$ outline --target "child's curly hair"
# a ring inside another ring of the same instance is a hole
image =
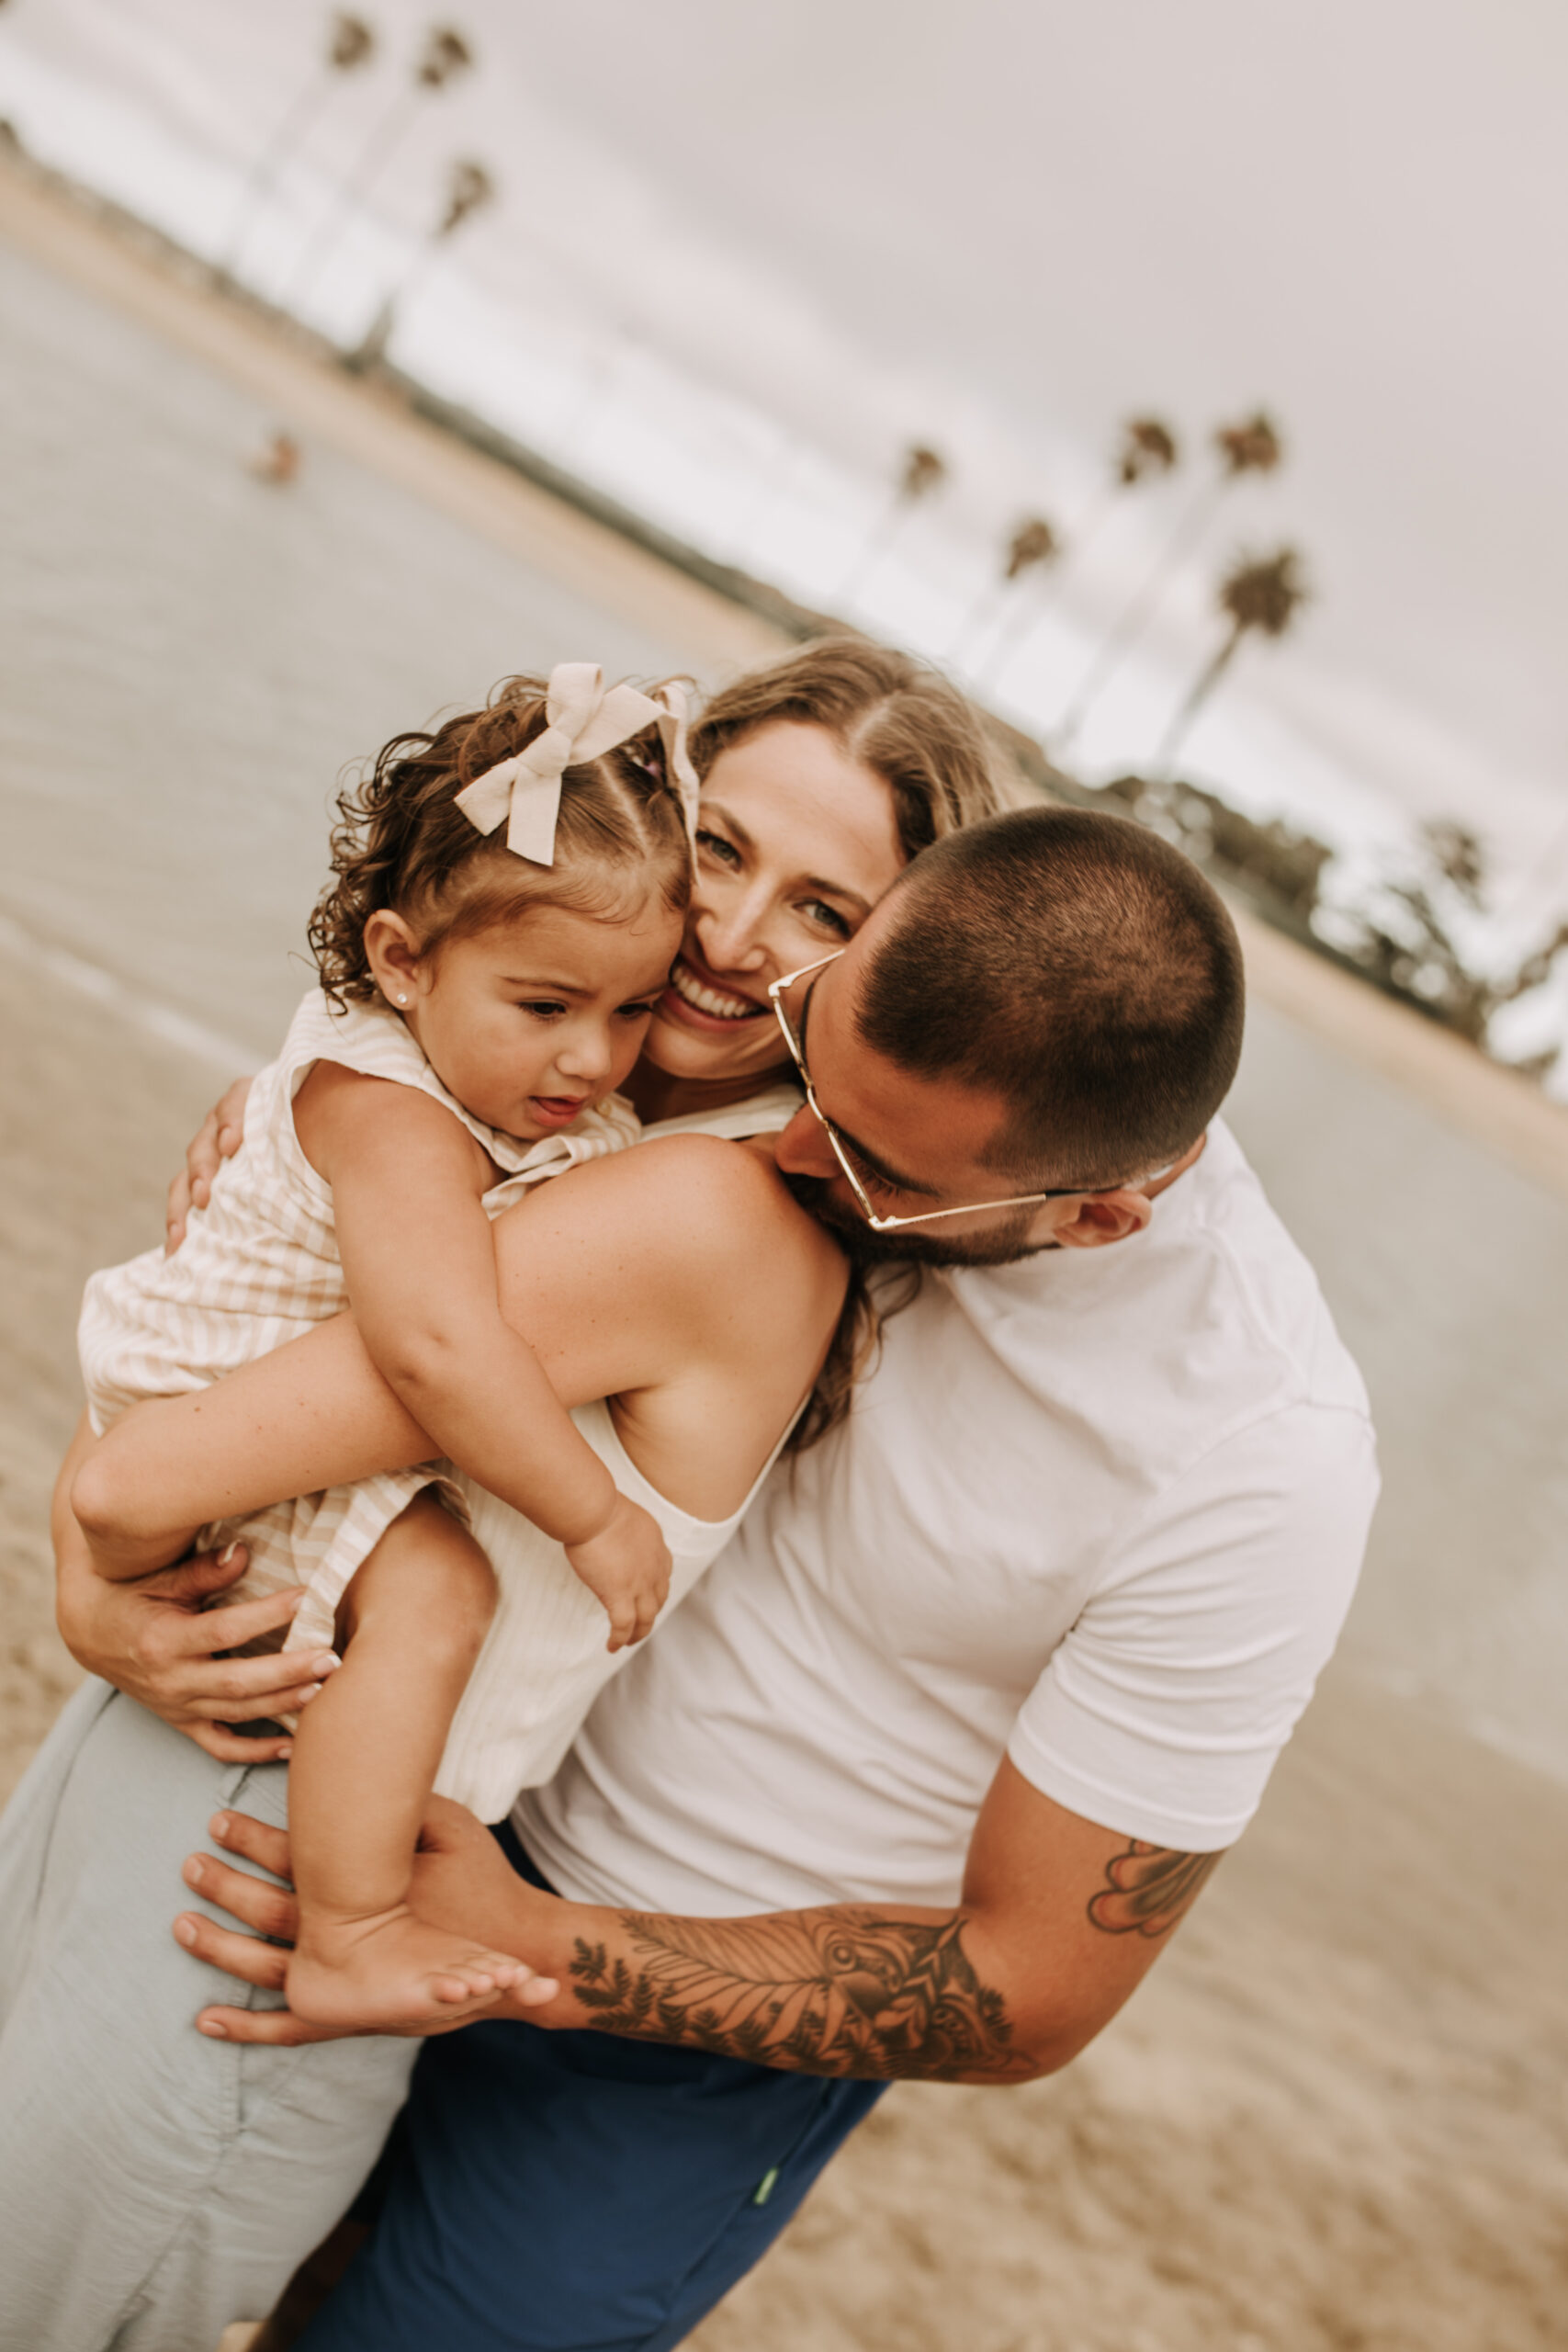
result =
[[[538,867],[507,849],[503,832],[481,835],[456,803],[457,793],[497,763],[525,748],[547,726],[547,682],[520,674],[498,684],[485,707],[450,718],[433,732],[409,731],[384,744],[370,772],[342,790],[331,844],[334,880],[315,907],[307,933],[323,990],[334,1005],[377,995],[363,945],[367,922],[378,910],[393,909],[411,923],[425,954],[543,903],[606,916],[651,888],[672,912],[684,911],[692,890],[689,850],[679,797],[666,778],[662,744],[656,727],[563,773],[554,866]]]

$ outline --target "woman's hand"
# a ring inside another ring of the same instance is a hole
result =
[[[169,1187],[166,1198],[165,1255],[174,1254],[185,1238],[189,1210],[208,1205],[212,1182],[223,1160],[236,1154],[243,1139],[244,1112],[252,1080],[248,1078],[235,1080],[209,1114],[186,1148],[185,1168]]]
[[[226,1726],[294,1712],[309,1702],[338,1663],[333,1653],[275,1652],[249,1658],[219,1655],[288,1627],[304,1595],[293,1589],[228,1606],[203,1607],[243,1577],[249,1559],[243,1545],[231,1546],[226,1555],[203,1555],[129,1582],[109,1582],[96,1573],[85,1538],[69,1506],[73,1481],[94,1442],[84,1416],[57,1480],[51,1520],[57,1566],[56,1620],[65,1645],[80,1664],[158,1714],[221,1762],[256,1762],[281,1759],[291,1751],[288,1737],[243,1738]]]
[[[203,1601],[227,1589],[244,1572],[248,1555],[241,1545],[227,1559],[206,1554],[131,1583],[107,1583],[94,1571],[83,1543],[79,1561],[62,1558],[56,1617],[66,1645],[80,1664],[139,1702],[221,1762],[280,1761],[292,1752],[288,1736],[243,1737],[229,1725],[299,1712],[339,1664],[333,1653],[274,1652],[247,1658],[220,1655],[288,1625],[304,1595],[296,1589],[227,1606],[204,1610]]]
[[[215,1815],[209,1827],[214,1843],[272,1873],[268,1881],[205,1853],[189,1857],[183,1874],[192,1889],[243,1924],[244,1932],[221,1927],[200,1913],[183,1913],[175,1921],[174,1935],[192,1954],[231,1976],[270,1991],[284,1990],[290,1947],[298,1931],[298,1906],[290,1881],[290,1853],[288,1834],[238,1812]],[[422,1829],[410,1893],[411,1903],[423,1919],[476,1933],[479,1919],[503,1911],[514,1939],[523,1897],[546,1906],[556,1899],[529,1887],[512,1871],[495,1840],[468,1810],[442,1798],[431,1798]],[[291,2046],[336,2037],[327,2029],[307,2026],[287,2010],[254,2010],[217,2005],[199,2013],[197,2027],[211,2038]],[[529,1972],[491,2014],[542,2007],[558,1996],[558,1982]],[[420,2027],[420,2032],[455,2030],[455,2026]]]

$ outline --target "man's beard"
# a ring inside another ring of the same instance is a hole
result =
[[[1032,1241],[1027,1238],[1036,1213],[1034,1205],[1012,1211],[1000,1224],[980,1232],[940,1238],[937,1231],[921,1227],[881,1233],[869,1226],[856,1207],[844,1205],[832,1195],[829,1180],[790,1174],[784,1179],[794,1197],[833,1234],[852,1263],[863,1269],[898,1261],[933,1267],[993,1266],[1016,1262],[1057,1245],[1049,1239]]]

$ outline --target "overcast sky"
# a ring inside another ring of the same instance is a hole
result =
[[[1453,809],[1496,830],[1517,865],[1552,856],[1568,881],[1568,711],[1562,646],[1568,610],[1567,7],[1551,0],[579,0],[547,9],[458,0],[485,70],[433,106],[383,201],[428,211],[435,157],[469,146],[502,177],[506,201],[471,233],[463,266],[520,302],[546,264],[744,400],[760,402],[869,481],[906,435],[935,436],[957,461],[950,520],[979,546],[1031,504],[1067,520],[1086,501],[1121,415],[1154,406],[1191,436],[1261,401],[1288,434],[1289,467],[1240,501],[1177,601],[1164,635],[1175,673],[1203,642],[1203,582],[1236,540],[1301,543],[1318,594],[1297,642],[1250,651],[1228,716],[1202,738],[1220,767],[1293,736],[1308,779],[1316,757],[1415,810]],[[10,0],[0,56],[41,61],[160,107],[172,132],[224,163],[248,152],[296,85],[326,12],[302,0]],[[1072,591],[1085,625],[1113,606],[1169,519],[1154,503],[1098,550]],[[371,0],[367,11],[407,52],[428,13],[411,0]],[[367,84],[345,107],[385,103]]]

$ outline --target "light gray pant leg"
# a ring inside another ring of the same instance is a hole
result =
[[[23,1897],[26,1921],[9,1917],[0,1945],[0,2209],[6,2244],[0,2299],[0,2352],[210,2352],[230,2320],[264,2315],[295,2267],[355,2194],[401,2101],[417,2043],[374,2038],[275,2051],[210,2041],[194,2031],[194,2016],[207,2001],[276,2006],[275,1997],[209,1971],[175,1942],[170,1925],[177,1909],[201,1907],[178,1875],[186,1854],[207,1846],[206,1821],[220,1804],[283,1823],[288,1774],[281,1766],[224,1767],[130,1701],[98,1688],[77,1695],[0,1826],[0,1895]]]
[[[69,1699],[0,1817],[0,2032],[19,1998],[36,1944],[39,1910],[57,1807],[83,1744],[113,1692],[107,1684],[90,1677]]]

